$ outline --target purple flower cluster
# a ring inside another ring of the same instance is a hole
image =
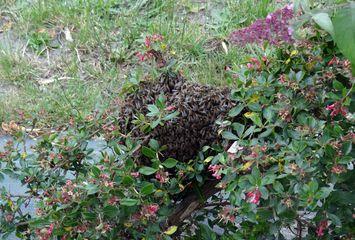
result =
[[[259,19],[249,26],[235,31],[231,33],[230,37],[230,41],[235,44],[244,46],[249,43],[257,43],[259,44],[267,41],[271,44],[276,45],[283,43],[292,43],[293,41],[292,34],[293,30],[290,26],[290,20],[294,17],[293,4],[290,4],[281,9],[269,14],[265,19]]]

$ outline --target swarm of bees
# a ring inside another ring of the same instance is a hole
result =
[[[181,75],[169,72],[164,74],[156,81],[141,82],[138,90],[127,95],[121,107],[120,114],[120,128],[123,133],[131,132],[132,136],[137,137],[144,137],[145,134],[135,127],[131,122],[138,113],[146,114],[148,112],[147,105],[156,103],[155,102],[162,93],[166,99],[166,106],[170,106],[180,113],[177,117],[167,122],[162,126],[155,127],[150,134],[150,137],[158,141],[161,146],[165,145],[166,149],[163,153],[166,158],[171,157],[183,162],[194,159],[203,146],[217,143],[221,140],[217,133],[218,128],[215,123],[217,119],[221,119],[226,116],[229,111],[235,104],[230,98],[230,90],[226,88],[220,88],[187,82]]]

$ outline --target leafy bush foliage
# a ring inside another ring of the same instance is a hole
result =
[[[56,239],[170,239],[174,238],[193,239],[267,239],[282,238],[287,235],[300,238],[349,239],[354,236],[354,162],[352,146],[355,139],[352,93],[354,84],[349,61],[345,59],[323,33],[312,28],[307,40],[275,50],[273,55],[255,55],[243,67],[231,66],[227,72],[234,83],[231,98],[235,105],[229,112],[228,116],[215,122],[223,139],[222,144],[203,147],[194,159],[187,161],[163,157],[164,143],[151,139],[135,138],[128,133],[123,134],[117,126],[119,121],[107,112],[93,114],[84,119],[72,122],[66,132],[44,135],[32,151],[24,151],[19,145],[26,137],[25,130],[15,124],[4,125],[3,129],[14,134],[15,142],[8,142],[5,151],[0,153],[1,166],[0,177],[6,175],[19,179],[28,189],[25,196],[11,195],[3,188],[0,201],[1,233],[4,238],[14,231],[19,238]],[[155,114],[146,114],[143,123],[147,134],[159,125],[168,124],[171,119],[162,100],[158,99],[146,108]],[[105,148],[98,156],[88,146],[88,140],[96,135],[105,136]],[[29,201],[36,204],[36,213],[26,213],[23,208]],[[135,122],[139,129],[141,121]]]

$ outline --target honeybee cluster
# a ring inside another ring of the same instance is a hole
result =
[[[152,82],[144,82],[140,83],[139,88],[136,92],[127,95],[120,111],[120,126],[122,131],[127,133],[133,130],[134,126],[131,122],[137,113],[147,114],[147,104],[154,104],[161,93],[166,97],[166,106],[172,107],[180,113],[177,117],[167,122],[162,126],[155,127],[149,136],[158,141],[160,145],[166,145],[167,149],[163,153],[165,157],[172,157],[180,161],[187,161],[194,158],[202,146],[217,143],[220,139],[217,132],[216,120],[224,117],[235,104],[230,99],[230,90],[187,82],[181,75],[172,73],[167,73],[162,75],[158,81]],[[144,137],[144,134],[137,129],[132,132],[133,137]]]

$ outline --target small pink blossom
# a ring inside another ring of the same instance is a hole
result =
[[[108,174],[100,174],[100,178],[104,180],[108,180],[110,178]]]
[[[212,176],[214,177],[218,180],[222,179],[221,178],[221,174],[219,172],[222,167],[222,165],[210,165],[208,168],[209,171],[212,172]]]
[[[108,199],[108,204],[111,205],[115,205],[119,200],[120,199],[116,196],[112,196],[112,197]]]
[[[54,223],[50,224],[49,228],[38,229],[37,228],[35,232],[38,238],[38,239],[43,240],[49,240],[51,237],[52,233],[54,229],[54,224],[52,224]]]
[[[157,204],[149,204],[151,205],[147,205],[143,206],[141,213],[143,215],[147,217],[155,217],[157,212],[159,209],[159,205]]]
[[[146,36],[145,41],[145,46],[146,48],[150,48],[151,46],[151,37],[150,36]]]
[[[155,42],[163,41],[164,37],[162,35],[158,34],[153,34],[152,36],[152,40]]]
[[[9,223],[11,223],[14,219],[14,215],[12,214],[6,214],[5,217],[5,221]]]
[[[332,104],[327,106],[326,109],[326,110],[331,111],[330,116],[333,117],[334,117],[340,114],[345,117],[347,113],[347,109],[346,108],[342,106],[342,102],[340,101],[338,101]]]
[[[138,172],[133,172],[132,171],[131,176],[137,178],[140,176],[140,173]]]
[[[158,171],[155,176],[155,177],[160,183],[164,183],[168,182],[169,178],[168,176],[169,174],[168,172]]]
[[[167,107],[166,106],[166,111],[172,111],[176,109],[176,107],[172,105]]]
[[[103,233],[109,232],[112,228],[112,226],[110,224],[106,223],[105,223],[103,227],[102,232]]]
[[[267,146],[265,145],[260,148],[260,149],[262,152],[266,152],[267,150]]]
[[[138,52],[137,51],[136,56],[141,62],[145,61],[145,54],[140,53],[142,52]]]
[[[322,237],[324,234],[324,230],[327,229],[328,225],[328,221],[326,220],[322,220],[319,224],[317,228],[316,233],[318,237]]]
[[[338,165],[334,165],[331,170],[332,173],[336,174],[340,174],[346,172],[346,168],[344,166],[340,165],[336,164]]]
[[[87,225],[83,224],[84,225],[80,225],[75,227],[75,231],[79,233],[83,233],[87,231],[88,228]]]
[[[219,217],[223,220],[224,220],[225,223],[232,222],[230,223],[234,223],[236,218],[234,214],[234,210],[229,207],[223,207],[222,211],[219,213]]]
[[[285,84],[287,82],[286,77],[286,75],[285,74],[281,74],[280,79],[279,77],[280,83]]]
[[[105,181],[104,184],[105,187],[108,187],[113,188],[114,186],[114,182],[110,181]]]
[[[247,201],[251,203],[256,204],[258,205],[260,201],[261,193],[258,189],[257,187],[255,190],[251,191],[246,193],[246,197]]]

